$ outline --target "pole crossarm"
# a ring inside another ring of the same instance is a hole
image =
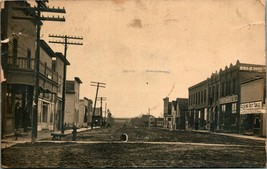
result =
[[[68,42],[65,44],[75,45],[83,45],[83,43],[79,42]],[[66,43],[62,41],[49,41],[49,43],[56,43],[60,44],[64,44]]]
[[[91,83],[101,84],[106,85],[106,83],[98,82],[91,81]]]
[[[66,11],[64,7],[62,8],[57,7],[59,8],[52,7],[54,8],[49,8],[48,6],[46,7],[42,7],[38,8],[34,6],[35,7],[15,7],[12,9],[18,10],[22,10],[37,11],[46,12],[61,13],[66,13]]]
[[[102,86],[98,85],[100,86],[94,85],[91,84],[90,86],[100,87],[105,88],[106,88],[106,86]]]
[[[58,17],[60,16],[56,17],[45,17],[43,16],[39,18],[39,20],[46,21],[60,21],[65,22],[65,18],[63,17]],[[29,16],[27,17],[28,16],[23,17],[17,16],[12,16],[13,19],[17,19],[30,20],[35,20],[38,18]]]
[[[49,34],[49,37],[60,38],[74,39],[78,39],[83,40],[83,37],[79,36],[73,36],[63,35],[59,35]]]

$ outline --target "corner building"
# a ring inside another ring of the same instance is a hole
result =
[[[227,132],[240,133],[240,89],[241,83],[249,79],[257,77],[262,77],[262,78],[266,76],[266,70],[265,65],[259,65],[253,64],[241,63],[237,60],[235,65],[226,66],[224,70],[220,69],[220,71],[214,73],[208,78],[199,84],[193,86],[189,88],[189,96],[191,101],[189,105],[191,112],[191,121],[198,121],[200,128],[205,129],[209,129],[211,122],[213,122],[216,130]],[[205,84],[207,92],[205,98]],[[200,90],[204,90],[202,95]],[[202,96],[204,102],[202,105]],[[199,86],[203,85],[203,89]],[[195,113],[192,118],[193,112]],[[207,99],[205,103],[204,99]],[[201,124],[204,122],[204,125]]]

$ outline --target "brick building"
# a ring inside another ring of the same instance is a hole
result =
[[[209,117],[207,110],[208,104],[208,84],[207,80],[205,80],[189,88],[189,99],[188,103],[190,114],[188,122],[189,127],[194,128],[206,129],[209,128],[209,120],[211,120],[207,117]]]
[[[215,125],[217,130],[220,130],[230,132],[240,133],[240,84],[245,81],[252,78],[257,77],[264,77],[266,74],[266,70],[265,65],[257,65],[253,64],[241,63],[238,60],[235,65],[230,64],[229,68],[226,66],[224,70],[220,69],[220,71],[212,74],[211,76],[202,82],[198,85],[195,85],[189,88],[189,94],[190,100],[189,106],[191,111],[197,108],[203,109],[198,115],[194,115],[194,119],[191,115],[191,120],[197,121],[198,118],[200,122],[200,127],[202,127],[202,122],[206,122],[207,130],[209,127],[209,125],[212,121]],[[194,91],[196,87],[198,88],[196,92]],[[201,93],[204,88],[203,95]],[[203,103],[202,101],[202,97],[203,96]],[[207,90],[207,92],[204,91]]]

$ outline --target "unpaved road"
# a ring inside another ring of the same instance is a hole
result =
[[[41,168],[39,167],[62,168],[117,167],[183,167],[265,167],[266,161],[264,142],[229,137],[205,133],[187,132],[167,131],[162,129],[148,128],[137,128],[128,124],[118,123],[111,128],[99,129],[84,132],[77,134],[77,141],[102,141],[102,143],[85,143],[81,144],[73,142],[56,143],[50,142],[44,142],[33,144],[21,144],[2,150],[2,164],[9,167],[22,168]],[[119,142],[121,133],[126,133],[129,137],[129,142]],[[190,144],[161,144],[161,142],[171,142],[192,143]],[[65,138],[65,141],[71,140],[71,135]],[[204,144],[215,144],[208,146]],[[193,144],[195,143],[204,143],[202,144]]]

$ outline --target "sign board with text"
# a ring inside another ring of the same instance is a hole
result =
[[[237,102],[238,100],[238,95],[231,95],[233,96],[228,96],[220,98],[219,101],[220,104],[224,104],[228,103]]]
[[[253,102],[240,104],[240,114],[251,114],[266,113],[266,110],[265,105],[264,107],[261,101],[258,102]]]

